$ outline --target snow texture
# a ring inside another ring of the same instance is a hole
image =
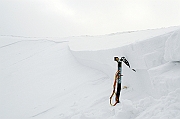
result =
[[[180,48],[180,30],[179,30],[175,32],[167,39],[165,46],[165,55],[164,56],[165,60],[170,61],[180,61],[180,52],[179,54]]]
[[[179,44],[180,32],[179,27],[171,27],[167,28],[141,31],[127,32],[101,36],[91,36],[71,37],[63,39],[55,38],[33,38],[17,36],[0,36],[0,118],[3,119],[120,119],[180,119],[180,65]],[[113,61],[114,56],[125,56],[132,68],[136,69],[136,73],[123,64],[123,70],[122,85],[129,87],[121,91],[120,103],[113,107],[109,105],[109,98],[112,92],[112,88],[114,79],[114,75],[117,70],[117,63]]]

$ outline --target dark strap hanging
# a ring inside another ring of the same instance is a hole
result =
[[[118,103],[119,103],[119,99],[121,87],[121,76],[124,76],[122,75],[121,74],[121,63],[120,61],[118,66],[119,66],[118,70],[119,69],[117,73],[116,72],[115,76],[113,87],[113,91],[110,97],[110,103],[113,107],[114,106]],[[112,98],[116,93],[115,102],[116,103],[112,104]],[[116,84],[117,86],[117,91],[115,94]],[[117,76],[118,74],[118,77],[116,77]]]
[[[113,91],[110,97],[110,102],[111,106],[115,106],[118,102],[116,99],[116,101],[113,105],[112,102],[112,98],[115,93],[116,83],[116,78],[115,78],[113,86]],[[116,98],[117,100],[117,97]]]

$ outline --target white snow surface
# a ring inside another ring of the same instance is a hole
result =
[[[150,30],[127,32],[101,36],[91,36],[71,37],[62,39],[56,38],[36,38],[16,36],[0,36],[0,119],[120,119],[180,119],[180,54],[179,56],[180,49],[180,27],[169,27],[171,28],[166,28]],[[117,69],[117,63],[113,61],[114,56],[125,56],[132,68],[136,69],[136,73],[123,64],[123,69],[122,86],[127,86],[127,89],[122,89],[121,92],[120,102],[114,107],[110,106],[109,102],[109,98],[112,92],[112,87],[114,79],[114,75]]]
[[[180,31],[177,31],[175,32],[170,36],[166,42],[165,47],[165,55],[164,56],[165,60],[170,61],[180,61],[180,52],[179,54],[180,48]]]

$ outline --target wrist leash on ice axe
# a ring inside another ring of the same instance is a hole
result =
[[[115,78],[113,86],[113,91],[110,97],[110,103],[113,107],[114,106],[118,103],[119,103],[119,99],[121,87],[121,76],[122,76],[124,75],[121,75],[122,69],[122,62],[124,62],[130,69],[130,64],[129,63],[126,59],[125,57],[121,57],[121,59],[117,58],[119,57],[114,57],[114,61],[117,61],[118,65],[118,70],[116,74],[115,73]],[[113,104],[112,105],[112,101],[111,101],[114,94],[115,94],[115,90],[117,84],[117,90],[115,99],[115,103]],[[132,70],[136,72],[135,68],[134,70],[133,68]],[[119,77],[116,77],[117,76]]]

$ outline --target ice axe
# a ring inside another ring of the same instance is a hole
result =
[[[118,103],[119,103],[119,99],[121,87],[121,78],[122,74],[121,76],[122,68],[122,62],[124,62],[130,69],[130,64],[129,63],[125,57],[121,57],[121,59],[117,58],[119,57],[114,57],[114,61],[117,61],[118,65],[118,76],[117,89],[115,101],[116,101],[113,105],[111,101],[111,100],[114,94],[115,94],[116,82],[116,78],[115,78],[113,87],[113,91],[110,97],[110,103],[113,107],[114,106]],[[136,72],[135,68],[134,70],[133,68],[132,70]]]

